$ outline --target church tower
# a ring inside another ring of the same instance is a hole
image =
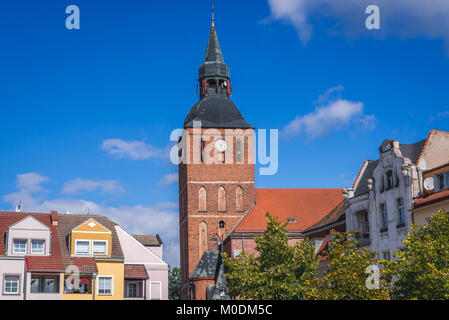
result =
[[[180,140],[180,155],[183,160],[179,167],[179,210],[181,277],[181,299],[191,299],[189,280],[205,250],[217,250],[221,241],[255,202],[254,167],[254,128],[244,120],[240,112],[230,98],[232,94],[229,66],[224,62],[214,23],[213,17],[204,62],[199,68],[198,90],[199,100],[191,109],[184,122],[184,134]]]

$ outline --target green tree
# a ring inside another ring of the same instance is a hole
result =
[[[179,300],[180,294],[180,268],[176,267],[175,267],[173,268],[172,268],[169,274],[169,282],[168,286],[169,292],[169,300]]]
[[[422,226],[412,225],[411,230],[404,242],[404,249],[394,252],[394,260],[386,263],[386,272],[393,278],[392,287],[392,293],[395,299],[423,299],[427,300],[440,299],[449,299],[449,214],[441,210],[430,218],[427,224]]]
[[[257,255],[243,252],[234,260],[228,257],[226,253],[222,254],[227,268],[226,277],[230,296],[241,299],[274,300],[289,300],[302,298],[307,290],[306,282],[316,277],[319,264],[318,259],[314,253],[314,247],[306,240],[297,242],[294,246],[288,245],[289,239],[285,228],[287,224],[282,224],[276,217],[272,217],[266,212],[267,228],[263,236],[255,238]]]
[[[359,248],[357,240],[354,237],[354,233],[342,233],[332,230],[329,242],[329,250],[325,253],[328,257],[328,268],[326,273],[320,278],[316,278],[307,282],[310,287],[310,289],[304,299],[319,300],[366,300],[389,299],[389,294],[385,278],[376,258],[376,253],[366,248]],[[375,270],[378,270],[378,287],[375,281],[376,274],[370,272]]]

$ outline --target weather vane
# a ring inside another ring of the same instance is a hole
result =
[[[213,1],[212,6],[212,25],[214,25],[214,15],[215,5],[215,1]]]

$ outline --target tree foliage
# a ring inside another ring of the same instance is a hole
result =
[[[324,254],[327,254],[329,263],[327,272],[320,278],[316,278],[307,282],[310,288],[305,298],[316,300],[368,300],[389,299],[388,290],[386,286],[386,281],[379,266],[379,262],[376,258],[376,253],[366,248],[359,248],[357,240],[354,237],[354,233],[343,233],[332,230],[329,242],[329,250]],[[375,268],[378,267],[379,285],[375,287],[374,278],[370,277],[372,274],[366,267],[371,267]],[[371,283],[371,286],[367,285],[367,281]]]
[[[404,249],[394,252],[394,260],[386,263],[386,271],[392,278],[392,293],[395,299],[423,299],[427,300],[436,299],[449,299],[449,214],[442,210],[430,218],[427,224],[422,226],[412,225],[411,230],[404,242]]]
[[[293,246],[289,245],[289,239],[285,228],[287,224],[283,224],[266,212],[267,224],[266,232],[262,236],[255,238],[257,255],[243,252],[234,260],[222,253],[227,270],[225,275],[230,295],[241,299],[274,300],[289,300],[302,298],[308,289],[306,283],[317,276],[317,271],[319,264],[318,259],[314,253],[314,247],[307,241],[299,241]]]
[[[179,300],[180,294],[180,268],[176,267],[175,267],[173,268],[172,268],[169,274],[169,281],[168,285],[169,295],[169,300]]]

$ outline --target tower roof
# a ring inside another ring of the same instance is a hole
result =
[[[215,27],[214,23],[213,23],[210,30],[209,36],[204,62],[216,62],[223,63],[224,65],[224,61],[218,38]]]
[[[184,124],[184,128],[193,127],[193,121],[200,121],[203,128],[253,128],[253,126],[246,122],[238,109],[232,101],[227,97],[216,95],[207,95],[195,104],[191,109],[185,120]]]
[[[199,79],[212,78],[222,78],[229,79],[230,71],[229,73],[229,68],[224,61],[217,34],[214,23],[213,22],[210,30],[207,47],[205,56],[203,64],[199,68]]]

